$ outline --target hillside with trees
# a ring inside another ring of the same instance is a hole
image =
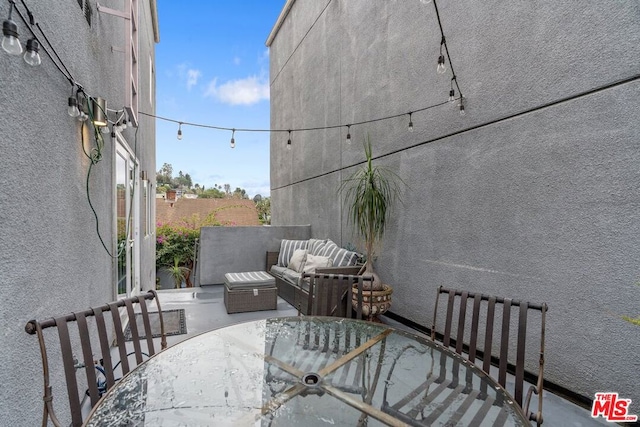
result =
[[[194,184],[190,175],[180,170],[175,178],[173,175],[173,169],[172,165],[168,163],[164,163],[162,167],[156,172],[156,183],[157,181],[156,193],[165,193],[169,190],[179,190],[184,194],[195,194],[199,198],[225,198],[250,199],[245,189],[237,187],[231,192],[231,185],[227,183],[222,185],[216,184],[209,188],[205,188],[205,186],[197,183]]]

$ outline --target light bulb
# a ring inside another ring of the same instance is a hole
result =
[[[351,125],[347,125],[348,129],[346,139],[346,143],[349,144],[351,143],[350,126]]]
[[[104,126],[101,128],[101,132],[104,134],[110,133],[110,130],[108,126]]]
[[[409,113],[409,119],[408,130],[409,132],[413,132],[414,128],[413,127],[412,117],[412,113]]]
[[[448,99],[451,103],[455,102],[455,93],[454,89],[451,89],[449,93],[449,97]]]
[[[437,71],[438,74],[442,74],[445,73],[446,69],[444,56],[442,55],[440,55],[438,60]]]
[[[182,133],[181,128],[181,124],[180,122],[179,127],[177,134],[177,138],[178,140],[182,140]]]
[[[41,64],[41,58],[39,54],[39,45],[38,41],[33,38],[27,41],[26,50],[23,57],[26,63],[32,66],[37,66]]]
[[[19,55],[23,52],[22,47],[18,38],[17,26],[13,20],[9,19],[3,22],[3,32],[2,47],[8,54],[13,55]]]
[[[465,114],[465,109],[464,104],[461,103],[459,106],[459,111],[461,116],[464,116]]]
[[[85,113],[81,111],[79,115],[77,117],[78,120],[82,122],[88,119],[88,115]]]
[[[291,130],[288,130],[288,135],[289,133],[288,137],[289,135],[287,142],[287,150],[291,150],[291,143],[292,145],[291,138]]]
[[[235,129],[232,129],[232,136],[230,142],[230,146],[232,149],[235,148],[235,141],[234,137],[235,133]]]
[[[75,97],[69,97],[68,100],[68,109],[67,111],[70,117],[78,117],[80,114],[80,112],[77,105],[77,101]]]

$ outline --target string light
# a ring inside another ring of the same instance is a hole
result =
[[[3,23],[3,32],[2,47],[8,54],[13,55],[19,55],[23,52],[22,47],[18,38],[17,25],[12,19],[12,13],[15,6],[15,0],[9,0],[10,6],[9,14],[7,19]]]
[[[182,127],[182,122],[179,123],[179,128],[177,132],[177,138],[178,140],[182,140],[183,135],[182,134],[181,125]]]
[[[412,112],[409,112],[409,119],[408,130],[409,132],[413,132],[414,128],[413,127],[412,116]]]
[[[445,61],[445,60],[442,49],[444,44],[445,44],[445,38],[443,35],[441,40],[440,47],[440,55],[438,59],[437,72],[439,74],[444,74],[446,70]]]
[[[72,93],[70,97],[68,99],[68,107],[67,111],[69,116],[72,117],[77,117],[80,115],[80,111],[78,108],[77,94],[75,97],[73,91],[75,87],[72,84]]]
[[[463,94],[458,83],[457,78],[449,52],[441,21],[437,4],[437,0],[433,0],[433,3],[441,35],[440,54],[438,61],[438,65],[437,72],[442,74],[446,71],[445,60],[443,49],[443,45],[452,75],[448,101],[454,103],[456,98],[455,97],[456,93],[454,89],[454,82],[461,102],[458,104],[460,108],[460,114],[464,116],[464,105],[462,101],[463,97]]]
[[[291,132],[298,131],[308,131],[332,129],[336,129],[346,126],[347,130],[346,142],[350,144],[351,140],[350,127],[353,125],[359,125],[377,122],[401,117],[409,114],[410,132],[412,127],[412,113],[426,111],[450,103],[454,103],[456,99],[460,100],[458,104],[460,115],[466,115],[465,107],[463,99],[463,94],[458,83],[442,26],[437,4],[437,0],[420,0],[424,4],[433,3],[438,23],[441,36],[440,51],[438,62],[437,72],[441,74],[447,71],[446,62],[448,62],[452,75],[449,96],[446,101],[433,104],[410,112],[406,112],[357,122],[348,124],[338,124],[325,126],[291,129],[268,129],[248,128],[234,129],[239,132],[288,132],[287,148],[290,149]],[[172,118],[163,117],[140,111],[139,114],[158,119],[186,125],[219,130],[235,130],[231,128],[196,123],[180,122]],[[457,89],[458,98],[456,98],[456,91],[454,88],[454,82]]]
[[[235,129],[232,129],[232,136],[230,142],[230,146],[232,149],[235,148],[235,141],[234,137],[235,133]]]
[[[455,91],[453,87],[453,83],[456,79],[456,78],[455,74],[451,79],[451,86],[449,94],[449,99],[448,99],[451,103],[455,102]]]
[[[383,121],[397,118],[405,116],[409,114],[426,111],[449,104],[448,99],[440,102],[408,112],[406,112],[370,119],[348,124],[339,124],[323,126],[291,129],[273,128],[237,128],[225,127],[193,122],[185,122],[167,117],[140,111],[139,114],[145,116],[182,125],[225,131],[232,131],[235,129],[236,132],[260,132],[269,133],[288,132],[296,132],[315,131],[341,128],[347,126],[347,135],[351,140],[350,127],[356,125],[361,125]]]
[[[41,64],[41,58],[39,54],[39,42],[34,38],[32,38],[27,41],[26,48],[23,58],[26,63],[32,66],[37,66]]]
[[[287,150],[291,150],[292,141],[291,140],[291,130],[288,130],[288,134],[289,134],[287,142]]]

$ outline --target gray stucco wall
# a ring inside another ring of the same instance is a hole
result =
[[[286,150],[287,133],[271,133],[272,223],[276,225],[309,224],[343,244],[356,241],[346,223],[345,209],[337,193],[338,184],[363,160],[362,139],[369,134],[377,162],[394,170],[408,183],[380,250],[377,269],[383,280],[395,286],[392,312],[429,327],[436,289],[440,285],[548,303],[545,378],[591,399],[596,391],[613,390],[634,401],[633,413],[640,413],[638,380],[640,329],[622,320],[621,315],[640,316],[640,268],[640,227],[639,110],[640,4],[636,2],[558,2],[543,3],[439,2],[439,10],[457,78],[465,96],[466,116],[461,118],[455,105],[445,105],[413,114],[414,133],[407,132],[408,116],[351,127],[352,145],[345,144],[346,128],[293,133],[292,150]],[[451,70],[441,76],[435,72],[440,39],[433,3],[425,6],[419,1],[296,0],[271,46],[271,127],[278,130],[343,125],[404,113],[446,101],[450,86]]]
[[[211,227],[202,227],[201,231],[197,271],[198,285],[224,284],[224,274],[233,272],[264,271],[266,267],[266,251],[279,251],[281,239],[304,240],[311,238],[311,226],[300,226]]]
[[[0,49],[0,130],[0,200],[1,205],[0,230],[2,249],[0,253],[0,357],[0,424],[4,426],[39,426],[42,418],[42,365],[36,337],[25,334],[24,327],[28,320],[62,314],[115,300],[116,295],[115,262],[102,247],[96,232],[96,222],[88,202],[85,187],[90,162],[83,153],[80,123],[67,115],[67,101],[72,87],[42,50],[42,65],[30,68],[21,57],[10,56]],[[91,95],[104,97],[113,110],[124,105],[123,53],[110,48],[124,45],[124,20],[98,13],[92,0],[93,24],[89,27],[76,1],[26,1],[37,21],[74,77]],[[103,159],[92,168],[90,183],[91,201],[98,214],[100,233],[111,252],[115,252],[114,203],[114,143],[106,134]],[[154,102],[149,101],[149,58],[154,58],[154,42],[148,1],[140,1],[139,22],[140,76],[140,110],[154,112]],[[155,179],[155,123],[142,118],[137,137],[138,155],[141,170],[147,170]],[[155,280],[155,240],[151,237],[141,244],[141,277],[145,289],[153,287]],[[60,409],[63,425],[69,421],[65,415],[66,390],[56,385],[54,405]],[[29,36],[29,31],[14,11],[23,48]],[[54,383],[64,385],[61,366],[56,361],[51,368]],[[114,9],[123,9],[123,1],[101,0],[101,4]],[[88,150],[93,147],[92,129],[85,128],[84,140]],[[124,131],[124,137],[133,148],[135,128]],[[1,2],[0,15],[6,20],[10,3]],[[25,18],[25,9],[17,2]]]

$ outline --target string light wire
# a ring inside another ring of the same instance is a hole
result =
[[[334,129],[349,127],[377,122],[405,116],[419,112],[425,111],[445,105],[450,101],[446,100],[444,101],[421,108],[401,113],[345,124],[340,124],[324,126],[299,128],[277,128],[273,129],[259,128],[236,128],[219,126],[193,122],[187,122],[141,111],[138,114],[164,121],[178,124],[184,126],[189,126],[226,131],[245,132],[276,133],[312,131]]]
[[[448,100],[410,111],[367,120],[364,120],[347,124],[340,124],[325,126],[298,128],[276,129],[244,128],[236,128],[210,125],[201,123],[187,122],[143,112],[139,112],[139,114],[165,121],[176,123],[182,125],[227,131],[246,132],[274,132],[278,133],[287,132],[294,132],[336,129],[346,126],[355,126],[372,123],[404,116],[408,114],[421,112],[447,104]],[[34,23],[44,39],[50,47],[47,49],[33,31],[21,12],[16,7],[15,9],[23,22],[27,26],[34,37],[40,44],[42,49],[52,61],[56,67],[71,84],[72,86],[77,87],[80,92],[85,93],[83,86],[78,83],[70,72],[42,29],[38,23]],[[442,38],[442,45],[444,47],[449,65],[453,75],[452,86],[454,82],[458,90],[459,98],[462,103],[463,97],[462,92],[458,83],[444,33],[436,0],[433,3],[437,18],[438,24]],[[21,0],[22,5],[26,9],[30,19],[33,21],[33,15],[27,6],[24,0]],[[49,50],[50,48],[57,61],[55,61]]]
[[[444,46],[448,63],[451,70],[453,76],[452,79],[452,85],[454,81],[457,88],[461,101],[463,97],[462,92],[458,83],[456,75],[448,48],[440,16],[439,11],[437,4],[437,0],[433,0],[433,3],[436,14],[437,20],[441,35],[442,39],[441,40],[441,48]]]

